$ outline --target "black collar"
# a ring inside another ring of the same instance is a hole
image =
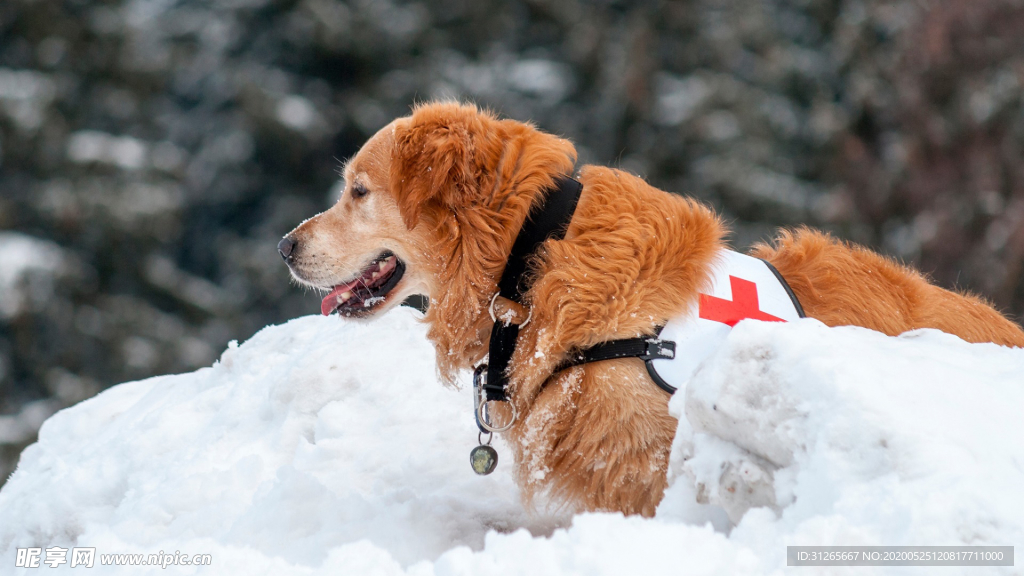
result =
[[[517,236],[498,286],[498,295],[520,303],[524,292],[529,288],[523,284],[530,258],[547,239],[563,239],[572,219],[582,191],[582,184],[567,176],[557,178],[553,188],[548,190],[542,201],[533,207]],[[485,391],[487,400],[503,401],[507,400],[506,388],[508,384],[506,371],[514,351],[519,331],[519,325],[496,321],[492,329],[489,346],[488,364],[478,369],[478,374],[485,369],[487,374],[486,380],[482,385]]]

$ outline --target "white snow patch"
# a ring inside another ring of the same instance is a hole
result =
[[[660,73],[655,76],[654,83],[655,101],[654,118],[657,123],[667,126],[676,126],[691,118],[712,93],[706,82],[700,76],[694,75],[682,78],[666,73]]]
[[[529,59],[515,62],[508,69],[507,78],[510,85],[521,92],[543,98],[553,102],[561,101],[573,90],[573,77],[571,69],[564,64],[544,59]]]
[[[7,444],[20,444],[31,439],[44,421],[56,411],[56,401],[49,400],[38,400],[27,403],[16,414],[0,416],[0,445]]]
[[[1017,544],[1024,541],[1024,428],[1018,415],[1024,403],[1024,351],[967,343],[932,330],[892,338],[859,328],[830,329],[811,319],[787,324],[742,322],[670,405],[681,419],[670,464],[671,484],[654,520],[609,514],[578,514],[567,529],[565,517],[529,516],[519,505],[506,446],[496,444],[503,459],[492,476],[476,477],[469,468],[468,453],[476,441],[469,390],[453,391],[436,383],[432,349],[414,311],[397,310],[372,323],[345,322],[333,317],[306,317],[263,330],[243,345],[232,345],[211,369],[120,385],[49,418],[0,495],[0,562],[13,563],[15,547],[94,546],[98,553],[175,551],[212,554],[214,574],[783,574],[786,545]],[[146,574],[144,567],[106,567],[104,573]],[[944,568],[943,574],[977,573],[977,568]],[[1012,574],[1015,568],[995,568],[985,573]]]
[[[55,243],[15,232],[0,232],[0,319],[10,319],[30,309],[43,307],[52,296],[54,279],[67,271],[70,263],[63,250]]]
[[[101,163],[110,164],[126,170],[139,170],[147,164],[149,153],[149,144],[128,136],[116,136],[102,132],[90,130],[83,130],[69,135],[67,150],[68,157],[74,162],[83,164],[92,163]]]
[[[0,107],[15,123],[21,129],[27,131],[34,131],[40,127],[44,119],[44,111],[52,102],[57,95],[56,82],[48,75],[32,70],[15,70],[0,68]]]
[[[280,100],[276,107],[276,115],[278,120],[287,127],[299,131],[303,131],[312,127],[319,119],[316,109],[312,103],[307,99],[301,96],[295,95],[288,95]]]

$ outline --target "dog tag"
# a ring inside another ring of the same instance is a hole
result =
[[[495,449],[489,445],[479,445],[470,452],[470,461],[473,471],[479,475],[487,475],[493,472],[496,467],[498,459],[498,455]]]

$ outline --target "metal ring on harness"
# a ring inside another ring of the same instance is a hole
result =
[[[494,310],[494,306],[497,298],[500,296],[500,292],[496,292],[492,298],[489,305],[489,310],[490,316],[494,322],[498,321]],[[532,318],[532,308],[527,308],[528,312],[528,316],[526,320],[519,325],[521,329],[529,323]]]
[[[478,403],[477,410],[478,421],[481,427],[492,433],[501,433],[507,431],[515,424],[518,415],[514,405],[510,403],[508,403],[512,410],[512,416],[509,422],[503,426],[492,426],[489,422],[489,414],[487,408],[487,400]]]
[[[487,363],[482,363],[474,370],[473,386],[474,412],[478,427],[481,432],[486,432],[490,433],[507,431],[516,422],[518,414],[515,406],[509,403],[512,410],[512,418],[505,426],[492,426],[489,420],[489,411],[487,408],[486,390],[484,384],[486,379]]]

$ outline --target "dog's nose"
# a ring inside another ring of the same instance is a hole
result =
[[[296,242],[289,238],[285,236],[279,243],[277,247],[280,254],[285,260],[288,260],[294,249],[296,245]]]

